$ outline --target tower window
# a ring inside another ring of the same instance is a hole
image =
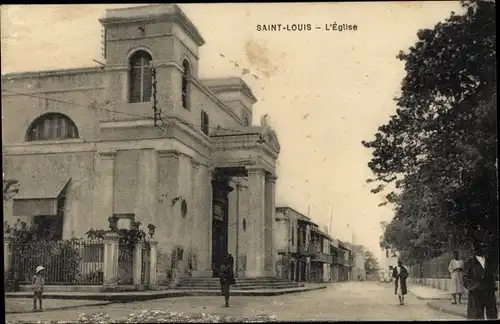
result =
[[[138,51],[130,58],[130,77],[129,81],[130,89],[130,103],[148,102],[151,100],[152,90],[152,75],[150,65],[152,58],[148,52],[142,51]]]
[[[191,74],[189,62],[185,59],[182,64],[183,69],[182,80],[182,105],[185,109],[189,109],[189,89],[188,78]]]
[[[209,118],[208,114],[204,111],[201,111],[201,129],[204,134],[209,135]]]

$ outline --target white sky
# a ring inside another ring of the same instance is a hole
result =
[[[395,58],[400,49],[406,50],[416,42],[416,32],[421,28],[430,28],[447,17],[452,10],[460,12],[459,1],[418,2],[254,4],[184,4],[180,6],[197,27],[207,43],[200,50],[200,77],[241,76],[251,87],[259,101],[254,107],[254,123],[259,123],[261,115],[268,113],[271,124],[277,132],[282,149],[279,160],[277,191],[277,205],[287,205],[306,214],[310,205],[310,216],[322,227],[330,224],[330,211],[334,210],[332,234],[340,239],[351,241],[352,234],[347,224],[354,230],[357,244],[364,244],[378,256],[378,242],[381,234],[380,221],[392,219],[393,213],[390,207],[377,207],[383,197],[371,194],[364,180],[372,176],[367,164],[372,153],[361,145],[361,140],[370,140],[379,126],[385,123],[396,108],[392,98],[398,94],[401,81],[405,74],[403,64]],[[2,73],[94,66],[92,59],[101,60],[101,26],[98,21],[107,8],[131,6],[132,5],[34,5],[2,6],[1,24],[2,32],[1,56]],[[257,32],[256,24],[285,24],[302,23],[322,26],[335,23],[357,24],[358,31],[337,32],[318,30],[306,32]],[[242,66],[259,76],[258,80],[248,75],[241,75]],[[238,69],[229,60],[238,62]]]

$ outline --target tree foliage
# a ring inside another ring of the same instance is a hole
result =
[[[373,156],[368,165],[376,177],[367,181],[378,185],[371,191],[376,194],[384,192],[389,184],[397,189],[386,194],[387,202],[395,205],[395,218],[387,225],[380,246],[397,248],[403,256],[408,254],[417,259],[427,259],[450,247],[465,245],[474,238],[473,233],[478,229],[484,232],[493,249],[498,247],[496,119],[496,36],[495,1],[462,1],[463,14],[452,13],[444,22],[437,23],[433,29],[418,30],[418,41],[406,52],[401,51],[397,58],[405,63],[406,74],[401,85],[401,95],[396,98],[397,110],[388,123],[379,127],[374,140],[362,143],[365,147],[373,150]]]
[[[365,272],[367,276],[372,275],[377,273],[379,269],[379,265],[378,261],[375,256],[372,252],[367,250],[364,255],[364,266]]]
[[[19,189],[19,184],[17,180],[9,179],[3,179],[3,200],[6,201],[11,199],[18,193]]]

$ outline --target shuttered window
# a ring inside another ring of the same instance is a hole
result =
[[[208,114],[204,111],[201,111],[201,129],[204,134],[209,135],[209,118]]]
[[[129,91],[130,95],[130,102],[133,103],[144,102],[148,102],[151,100],[152,90],[152,75],[150,67],[150,63],[152,59],[148,52],[142,51],[138,51],[131,57],[130,62],[130,66],[129,83],[130,87]]]
[[[187,60],[184,60],[183,63],[182,85],[182,105],[185,109],[189,109],[189,90],[188,77],[191,75],[190,66]]]

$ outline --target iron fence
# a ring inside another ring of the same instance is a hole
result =
[[[418,278],[449,278],[450,276],[448,269],[450,262],[453,258],[452,253],[446,252],[440,256],[427,261],[424,261],[421,265],[417,264],[409,266],[409,273],[411,277]],[[460,252],[460,259],[467,260],[471,255],[470,251],[466,250]]]
[[[34,273],[37,266],[43,266],[45,269],[45,283],[53,285],[99,285],[103,283],[103,262],[104,246],[102,240],[98,239],[73,239],[71,240],[38,242],[26,243],[11,243],[9,246],[9,251],[11,255],[11,260],[9,274],[10,280],[16,281],[20,284],[31,284]]]

